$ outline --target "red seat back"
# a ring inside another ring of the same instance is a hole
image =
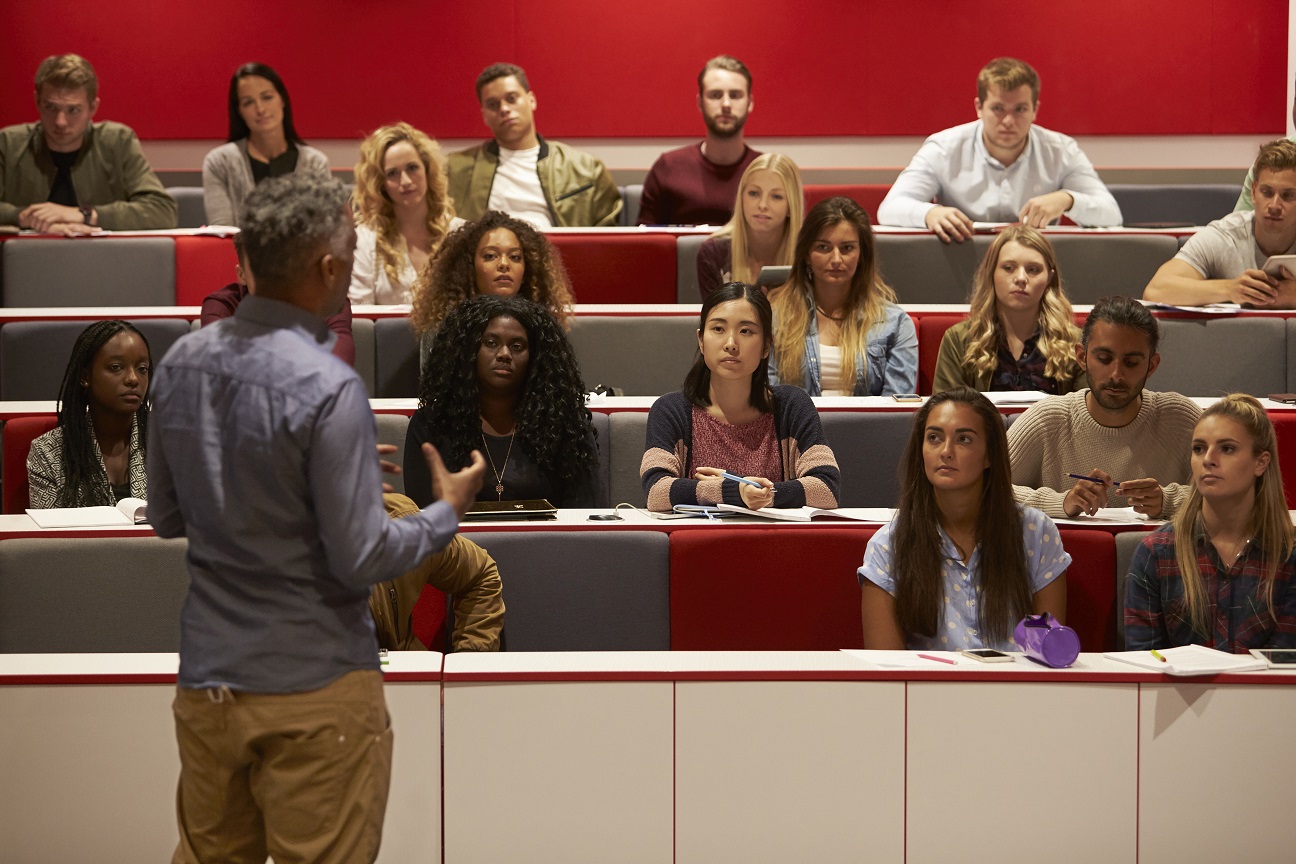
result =
[[[864,209],[875,224],[878,207],[890,189],[890,184],[811,184],[804,186],[805,204],[807,211],[816,204],[831,197],[844,196],[852,199]]]
[[[176,268],[176,293],[175,304],[181,306],[200,306],[207,295],[236,280],[235,271],[238,261],[231,238],[203,236],[177,236],[175,240]]]
[[[752,528],[677,530],[670,537],[670,594],[671,646],[673,650],[832,650],[863,647],[858,571],[866,546],[876,528],[845,528],[819,527],[783,530]]]
[[[1296,509],[1296,412],[1288,411],[1269,411],[1268,415],[1274,426],[1277,440],[1278,457],[1288,509]]]
[[[917,316],[917,329],[919,354],[918,393],[922,395],[932,395],[934,374],[942,339],[945,331],[966,318],[965,314],[953,313],[949,314],[937,313]]]
[[[602,303],[675,304],[677,300],[677,273],[676,240],[672,234],[636,233],[623,234],[548,234],[548,238],[558,250],[571,280],[574,295],[578,303]]]
[[[1082,652],[1117,650],[1116,633],[1116,616],[1123,613],[1123,599],[1116,597],[1116,551],[1114,536],[1106,531],[1064,528],[1060,530],[1064,549],[1072,556],[1072,563],[1067,572],[1067,610],[1064,622],[1079,635]]]
[[[38,437],[57,426],[57,417],[50,415],[17,418],[7,421],[3,427],[3,459],[1,476],[3,491],[3,512],[7,514],[22,514],[29,505],[29,486],[27,470],[27,459],[32,442]]]

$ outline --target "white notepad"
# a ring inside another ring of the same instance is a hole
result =
[[[74,508],[30,509],[25,511],[40,528],[64,528],[124,526],[146,523],[146,501],[136,498],[124,498],[117,502],[116,506],[101,506]]]
[[[1267,668],[1267,663],[1248,654],[1231,654],[1200,645],[1193,644],[1166,649],[1159,649],[1158,653],[1165,657],[1165,663],[1159,660],[1149,651],[1106,652],[1103,657],[1175,676],[1194,676],[1258,670]]]

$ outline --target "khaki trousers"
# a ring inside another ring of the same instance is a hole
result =
[[[181,765],[177,804],[180,839],[172,864],[219,862],[264,863],[268,854],[279,864],[302,862],[373,862],[378,852],[389,786],[393,739],[379,672],[358,669],[318,690],[291,694],[264,694],[215,689],[178,688],[173,706]]]

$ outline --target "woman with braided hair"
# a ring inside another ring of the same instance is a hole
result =
[[[420,404],[408,427],[404,464],[406,494],[422,507],[433,500],[430,479],[420,449],[423,442],[433,443],[450,469],[467,464],[472,450],[481,450],[487,457],[487,478],[477,499],[485,501],[545,499],[559,508],[595,507],[597,495],[597,449],[577,360],[561,326],[546,308],[520,297],[487,295],[469,298],[455,308],[441,324],[421,379]]]
[[[30,506],[37,509],[114,505],[122,498],[146,498],[145,452],[147,443],[148,391],[152,363],[148,341],[134,326],[120,319],[95,322],[82,331],[75,344],[60,389],[57,427],[34,440],[27,460]]]

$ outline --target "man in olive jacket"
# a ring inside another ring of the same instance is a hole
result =
[[[90,233],[97,228],[112,230],[175,228],[178,208],[146,161],[135,133],[129,127],[113,122],[92,123],[99,102],[95,72],[88,62],[75,54],[48,57],[38,68],[35,83],[39,122],[0,128],[0,223],[47,233],[68,234]]]
[[[542,227],[617,226],[622,204],[620,193],[605,165],[593,155],[537,135],[533,115],[537,103],[523,69],[512,64],[498,63],[487,68],[477,78],[476,89],[484,121],[494,136],[492,140],[464,151],[450,154],[447,159],[448,191],[459,216],[472,221],[490,210],[499,210]]]

